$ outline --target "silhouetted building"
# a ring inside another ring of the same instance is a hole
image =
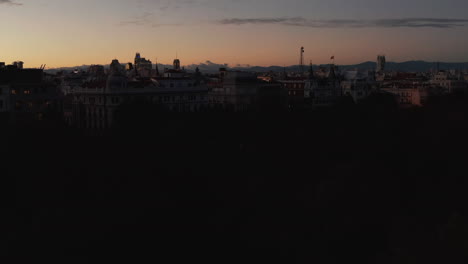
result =
[[[358,102],[363,99],[369,96],[373,90],[375,90],[376,86],[375,77],[375,73],[372,71],[362,72],[364,71],[353,70],[355,71],[348,71],[344,72],[342,81],[341,82],[341,87],[343,91],[343,95],[352,97],[354,102]]]
[[[0,112],[9,112],[10,108],[9,100],[10,98],[9,92],[10,94],[10,89],[9,85],[4,84],[0,84]]]
[[[127,63],[125,66],[125,70],[128,71],[132,71],[134,68],[132,63]]]
[[[153,73],[152,70],[152,63],[151,61],[141,57],[140,53],[136,53],[135,59],[134,62],[134,68],[136,72],[136,75],[140,77],[147,77],[147,78],[151,77]]]
[[[180,61],[179,59],[175,59],[173,63],[173,69],[176,70],[181,70]]]
[[[337,102],[337,101],[343,94],[341,87],[341,81],[339,76],[337,75],[336,70],[334,65],[330,65],[328,72],[323,68],[320,68],[317,74],[313,74],[315,72],[309,73],[309,77],[306,83],[305,88],[305,95],[306,99],[312,107],[330,106]]]
[[[205,84],[190,76],[142,78],[133,78],[126,76],[118,60],[113,60],[110,66],[109,73],[106,79],[90,79],[86,76],[82,76],[81,85],[70,88],[70,82],[64,81],[63,89],[68,89],[68,94],[72,96],[71,102],[72,116],[70,119],[70,124],[79,128],[92,129],[105,129],[112,126],[115,116],[116,111],[122,104],[141,103],[147,103],[160,106],[170,111],[181,112],[190,112],[201,111],[208,107],[208,90]],[[80,83],[72,79],[75,85]],[[183,74],[182,70],[176,72]]]
[[[100,65],[91,65],[88,69],[88,74],[92,76],[97,77],[103,76],[105,75],[105,71],[104,66]]]
[[[414,106],[422,106],[421,99],[421,88],[417,85],[409,83],[392,83],[387,85],[380,88],[380,91],[392,94],[396,97],[397,102],[399,106],[404,108]]]
[[[166,105],[171,111],[184,112],[191,112],[202,111],[208,108],[209,104],[208,88],[201,75],[200,70],[196,71],[194,75],[189,75],[183,68],[181,69],[179,59],[175,59],[173,65],[173,69],[166,69],[163,76],[155,77],[153,79],[157,84],[159,92],[162,96],[158,97],[159,103]]]
[[[379,55],[377,58],[377,65],[376,72],[379,73],[383,73],[385,71],[386,61],[386,57],[383,55]]]
[[[34,119],[38,120],[42,119],[45,113],[56,111],[60,111],[61,106],[59,92],[56,85],[51,77],[45,75],[42,69],[26,69],[17,66],[7,67],[0,70],[0,106],[0,111],[5,112],[9,112],[13,118],[17,120],[25,119]]]
[[[289,77],[289,78],[282,80],[277,81],[280,82],[287,92],[288,104],[288,108],[292,110],[295,109],[300,109],[305,107],[305,90],[307,79],[306,79],[302,77]]]
[[[257,77],[254,73],[237,71],[226,71],[224,68],[220,69],[219,81],[213,85],[210,94],[211,108],[222,109],[229,111],[240,112],[270,109],[287,109],[287,94],[286,89],[281,83],[275,82],[266,82],[257,78]]]
[[[113,59],[110,65],[109,72],[109,74],[118,75],[123,75],[123,68],[119,61],[117,59]]]
[[[24,62],[20,61],[15,61],[14,63],[13,61],[13,66],[14,66],[19,69],[23,69],[24,65]]]
[[[429,82],[434,86],[440,88],[443,93],[464,92],[468,92],[468,82],[464,78],[460,72],[439,71],[438,71]]]

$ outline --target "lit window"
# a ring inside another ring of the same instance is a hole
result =
[[[12,91],[11,89],[11,94],[16,95],[16,90],[14,88]]]

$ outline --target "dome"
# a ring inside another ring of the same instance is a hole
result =
[[[111,64],[110,67],[109,75],[107,79],[106,88],[107,91],[117,91],[126,89],[127,85],[127,78],[123,73],[122,67],[118,60],[114,59]]]

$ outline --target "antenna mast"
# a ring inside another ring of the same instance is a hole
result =
[[[304,47],[301,47],[300,52],[300,69],[302,75],[304,72]]]

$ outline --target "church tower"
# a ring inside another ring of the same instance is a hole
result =
[[[386,57],[383,55],[379,55],[377,58],[377,70],[376,68],[377,73],[383,73],[385,69],[386,61]]]

